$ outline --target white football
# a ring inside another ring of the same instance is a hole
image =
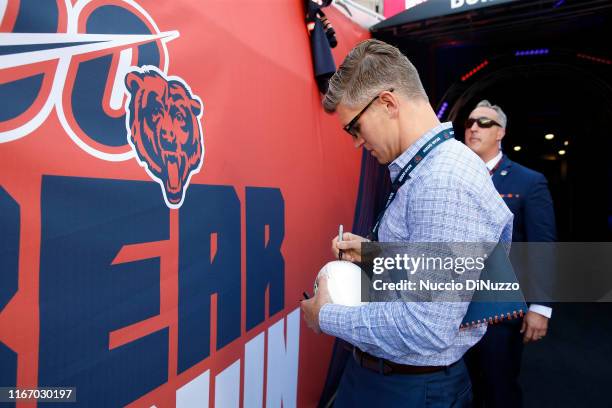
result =
[[[328,290],[333,303],[348,306],[357,306],[362,304],[361,299],[361,269],[356,265],[347,261],[333,261],[326,264],[318,273],[317,278],[326,276],[328,280]],[[315,280],[314,290],[316,294],[317,289],[317,285]]]

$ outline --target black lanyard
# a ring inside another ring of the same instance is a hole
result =
[[[371,235],[373,241],[378,241],[378,232],[382,218],[396,196],[398,191],[407,180],[410,179],[410,174],[425,157],[428,154],[438,146],[449,139],[453,138],[454,134],[454,130],[452,129],[445,129],[439,132],[430,139],[403,168],[393,182],[391,187],[391,191],[387,199],[384,209],[379,214],[373,229],[370,235]]]

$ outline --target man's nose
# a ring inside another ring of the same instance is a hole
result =
[[[478,127],[477,122],[474,122],[470,128],[470,129],[472,132],[478,129]]]
[[[365,142],[365,140],[359,136],[356,137],[354,141],[354,147],[356,148],[360,148]]]

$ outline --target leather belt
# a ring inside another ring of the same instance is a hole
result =
[[[345,343],[344,347],[351,352],[354,359],[360,367],[368,369],[384,375],[401,374],[425,374],[438,372],[446,369],[457,363],[455,363],[449,366],[419,366],[407,365],[395,363],[385,359],[373,356],[368,353],[362,351],[358,348]]]

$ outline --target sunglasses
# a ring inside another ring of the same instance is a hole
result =
[[[484,117],[480,117],[478,118],[469,118],[466,120],[464,125],[466,129],[467,129],[471,128],[474,123],[477,123],[478,127],[483,128],[490,128],[494,126],[498,126],[501,127],[501,125],[495,121],[491,119]]]
[[[355,129],[355,126],[360,118],[371,105],[375,101],[380,97],[380,93],[372,99],[350,122],[342,128],[354,138],[357,139],[358,137],[358,129]],[[392,92],[395,90],[392,88],[386,91]]]

